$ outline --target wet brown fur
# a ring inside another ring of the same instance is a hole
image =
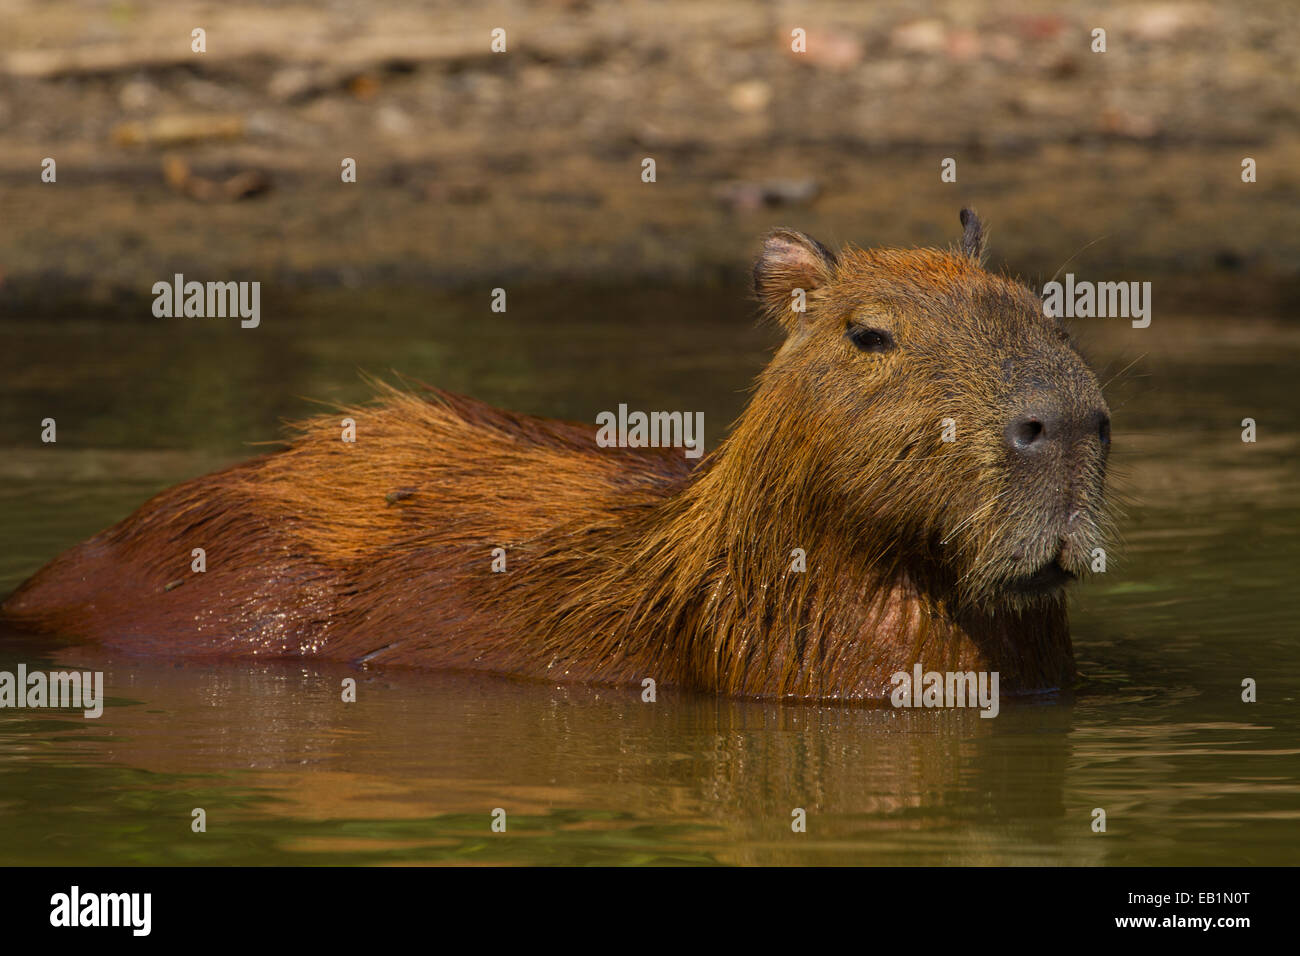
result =
[[[1080,444],[1040,479],[1007,465],[999,441],[1001,420],[1022,395],[1046,390],[1082,405],[1101,402],[1094,379],[1029,289],[978,266],[982,229],[960,252],[845,249],[838,258],[795,232],[772,233],[755,273],[764,309],[786,326],[789,338],[759,378],[752,401],[724,443],[696,466],[678,450],[600,448],[593,427],[518,415],[437,390],[420,395],[382,386],[379,403],[347,412],[356,422],[356,444],[340,441],[340,414],[312,418],[286,449],[166,490],[120,523],[58,557],[15,592],[2,609],[20,625],[149,653],[217,657],[300,656],[423,667],[474,669],[542,679],[637,684],[643,679],[732,695],[834,699],[883,698],[898,670],[998,670],[1004,693],[1066,686],[1075,673],[1062,593],[1023,597],[1005,591],[1007,581],[1047,559],[1059,538],[1063,565],[1080,571],[1101,532],[1103,458]],[[845,339],[845,329],[863,321],[888,328],[901,346],[888,354],[864,355]],[[956,418],[959,442],[939,442],[944,417]],[[790,312],[789,291],[807,290],[808,312]],[[194,547],[206,548],[206,573],[189,571]],[[491,571],[495,547],[506,548],[507,572]],[[791,571],[795,548],[807,553],[807,571]]]

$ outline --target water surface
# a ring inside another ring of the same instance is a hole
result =
[[[642,704],[638,692],[303,663],[217,664],[145,660],[10,634],[0,641],[0,669],[102,669],[110,702],[98,721],[67,711],[0,710],[0,863],[131,864],[261,863],[1294,864],[1300,845],[1300,682],[1297,439],[1300,330],[1265,317],[1158,317],[1147,331],[1099,320],[1078,330],[1106,385],[1114,420],[1114,471],[1125,509],[1124,542],[1107,570],[1072,596],[1072,624],[1085,683],[1071,694],[1003,703],[1001,715],[724,701],[661,689],[658,704]],[[114,522],[162,487],[263,450],[248,443],[275,439],[279,422],[368,394],[358,371],[404,374],[521,410],[587,421],[614,407],[704,410],[708,448],[726,432],[775,339],[753,322],[743,295],[726,289],[512,289],[507,315],[490,313],[487,294],[266,292],[259,330],[220,320],[153,320],[143,299],[134,312],[0,317],[0,593],[7,591],[63,548]],[[40,421],[58,420],[58,444],[40,444]],[[791,833],[791,809],[808,810],[808,833]],[[1240,442],[1242,418],[1258,421],[1259,442]],[[358,678],[358,702],[341,702],[340,682]],[[1259,682],[1258,703],[1240,701],[1244,677]],[[505,808],[508,832],[490,833],[490,813]],[[193,808],[206,809],[207,833],[190,832]],[[1090,830],[1095,807],[1107,812],[1107,833]]]

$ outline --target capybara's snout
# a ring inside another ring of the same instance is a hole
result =
[[[1110,415],[1104,404],[1082,410],[1073,408],[1053,395],[1028,403],[1012,417],[1003,431],[1006,448],[1012,458],[1031,467],[1048,467],[1054,455],[1067,458],[1073,455],[1094,453],[1104,461],[1110,439]]]

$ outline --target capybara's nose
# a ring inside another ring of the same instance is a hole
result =
[[[1013,417],[1004,430],[1004,443],[1013,456],[1027,460],[1043,456],[1053,448],[1073,444],[1081,439],[1096,438],[1103,452],[1108,448],[1110,439],[1110,419],[1105,409],[1095,409],[1079,414],[1070,414],[1060,407],[1049,403],[1037,403]]]

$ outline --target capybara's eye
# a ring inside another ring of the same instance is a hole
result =
[[[882,353],[892,350],[896,345],[890,332],[881,329],[859,326],[852,326],[847,330],[847,335],[850,340],[858,349],[868,352]]]

